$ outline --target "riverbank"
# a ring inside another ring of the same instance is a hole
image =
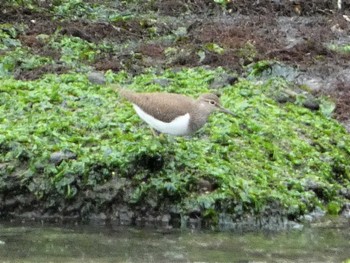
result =
[[[147,12],[142,12],[136,5],[114,6],[110,3],[97,4],[92,2],[73,1],[49,6],[23,6],[19,9],[9,5],[1,13],[0,91],[1,95],[0,120],[0,216],[43,220],[110,221],[130,225],[160,224],[166,227],[216,227],[246,222],[254,228],[279,226],[294,227],[294,223],[328,214],[348,214],[350,195],[350,137],[346,130],[349,118],[348,83],[349,55],[342,41],[346,41],[349,25],[343,16],[329,14],[320,16],[310,11],[303,15],[278,13],[273,17],[254,18],[211,2],[201,11],[189,8],[180,18],[166,11],[164,3],[156,9],[150,4]],[[212,116],[208,124],[194,136],[181,138],[156,138],[138,118],[130,105],[108,87],[112,82],[137,91],[162,91],[182,93],[195,97],[204,92],[212,91],[219,92],[224,106],[237,114],[235,118],[219,114]],[[331,29],[318,40],[314,37],[327,27]],[[312,30],[305,26],[312,23]]]

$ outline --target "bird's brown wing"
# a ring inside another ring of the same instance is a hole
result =
[[[195,102],[192,98],[182,95],[178,94],[166,93],[137,93],[127,90],[122,89],[119,93],[124,97],[134,104],[138,106],[144,111],[149,114],[155,117],[155,118],[164,122],[170,122],[176,118],[176,117],[184,115],[193,109]]]

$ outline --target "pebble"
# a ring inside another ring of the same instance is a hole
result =
[[[76,159],[77,157],[78,156],[74,153],[70,151],[66,150],[67,151],[61,151],[55,152],[50,155],[50,162],[56,165],[59,165],[63,160]]]
[[[106,79],[104,75],[102,73],[98,72],[90,72],[87,77],[88,77],[88,80],[93,84],[104,85],[106,83]]]

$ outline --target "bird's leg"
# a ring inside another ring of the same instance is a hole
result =
[[[150,128],[152,133],[154,137],[158,139],[160,142],[164,142],[167,141],[166,138],[163,133],[157,132],[159,131],[152,129],[154,128]]]
[[[152,133],[154,137],[158,137],[160,134],[161,133],[157,131],[152,128],[150,128]]]

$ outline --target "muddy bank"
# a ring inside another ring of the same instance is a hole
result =
[[[334,113],[329,105],[328,114],[342,123],[349,130],[350,112],[350,55],[347,48],[350,41],[349,3],[344,0],[342,10],[337,10],[336,4],[328,1],[310,1],[306,3],[258,1],[233,1],[222,5],[209,1],[182,1],[178,0],[123,4],[100,3],[80,1],[63,3],[37,3],[32,6],[7,4],[0,13],[1,46],[0,55],[3,103],[18,95],[21,103],[16,111],[9,106],[6,115],[16,125],[18,111],[24,116],[31,111],[42,110],[43,115],[28,125],[30,132],[26,134],[27,125],[16,129],[0,138],[0,152],[3,158],[0,163],[0,216],[44,220],[70,220],[141,225],[156,224],[168,227],[228,225],[232,228],[283,228],[294,227],[292,221],[301,221],[315,211],[327,211],[334,214],[347,214],[349,195],[349,164],[345,162],[349,147],[347,140],[340,139],[344,132],[334,123],[320,119],[316,124],[304,116],[314,119],[323,115],[322,96],[328,96],[335,104]],[[140,125],[128,109],[122,115],[113,105],[124,110],[122,102],[107,99],[115,96],[100,88],[110,81],[152,90],[154,85],[159,89],[180,92],[203,92],[196,87],[201,85],[226,93],[227,103],[241,114],[236,126],[215,120],[216,125],[191,141],[177,141],[170,147],[159,144],[140,132]],[[230,166],[227,160],[236,160],[240,148],[233,148],[230,144],[241,145],[248,149],[256,146],[255,154],[262,147],[261,159],[257,158],[255,172],[264,169],[280,172],[282,160],[289,160],[285,167],[300,174],[270,187],[285,191],[296,190],[295,196],[308,192],[294,205],[287,205],[277,202],[255,187],[262,178],[264,187],[275,180],[273,173],[261,176],[243,173],[252,154],[247,149],[247,155],[240,163]],[[276,125],[274,119],[260,123],[268,117],[262,114],[272,102],[278,120],[281,111],[289,117],[281,130],[300,125],[290,130],[306,141],[290,144],[278,145],[287,135],[275,138],[273,132],[264,127]],[[275,84],[276,94],[269,89],[260,96],[266,96],[266,104],[258,105],[253,85],[243,81],[250,80],[257,85],[276,77],[287,79],[291,84]],[[216,158],[223,162],[221,167],[216,167],[213,160],[204,158],[201,147],[217,154]],[[282,85],[288,86],[297,96],[277,98]],[[247,184],[234,180],[229,187],[225,173],[238,174]],[[188,156],[188,149],[194,149],[193,159],[200,160],[197,168]],[[224,68],[225,73],[207,73],[200,68],[215,69]],[[306,165],[302,160],[311,150],[317,152]],[[214,145],[202,145],[196,138],[210,139]],[[260,132],[263,140],[245,136]],[[320,177],[316,178],[317,171],[326,172],[327,178]],[[313,159],[324,158],[328,168]],[[192,195],[205,199],[191,203]],[[45,111],[59,120],[55,124]],[[139,77],[153,71],[153,77]],[[97,110],[102,117],[91,118]],[[60,119],[65,114],[76,119]],[[277,154],[276,145],[282,150],[281,156]],[[218,131],[217,127],[227,127],[225,131]],[[252,111],[253,107],[263,107],[256,112]],[[199,72],[191,76],[193,67]],[[7,119],[0,119],[6,128]],[[315,177],[308,178],[310,169]],[[260,208],[261,194],[264,206]],[[174,145],[182,150],[172,150]],[[305,96],[313,98],[305,102]],[[185,75],[178,74],[188,69]],[[45,86],[54,86],[53,91]],[[12,92],[23,87],[21,92]],[[115,111],[121,116],[112,116]]]

